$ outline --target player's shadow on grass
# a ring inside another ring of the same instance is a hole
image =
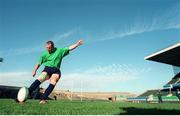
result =
[[[119,108],[122,109],[126,112],[124,113],[120,113],[120,115],[176,115],[180,114],[180,110],[169,110],[161,109],[151,108],[147,109],[139,108],[132,107],[129,107],[125,108]]]

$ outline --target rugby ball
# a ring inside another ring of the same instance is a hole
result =
[[[17,96],[17,100],[20,102],[24,102],[28,97],[29,92],[27,87],[23,87],[19,89]]]

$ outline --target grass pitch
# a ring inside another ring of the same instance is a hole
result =
[[[176,115],[180,114],[180,103],[165,103],[159,104],[139,103],[119,102],[111,103],[113,102],[101,101],[82,101],[84,102],[78,101],[60,100],[54,101],[50,100],[48,104],[43,104],[45,105],[39,104],[39,100],[29,100],[24,104],[21,105],[15,102],[14,100],[10,99],[0,99],[0,115],[6,115],[13,114],[13,115],[17,114],[19,115],[26,114],[37,115],[35,114],[42,115],[57,115],[55,114],[62,115],[104,115],[109,114],[107,115],[124,114],[137,114],[135,115],[142,114],[162,114],[167,115],[176,114]]]

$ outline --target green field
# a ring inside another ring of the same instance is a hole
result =
[[[111,115],[118,114],[167,114],[180,114],[180,103],[165,103],[159,104],[139,103],[119,102],[111,103],[113,102],[99,101],[84,101],[82,102],[78,101],[74,101],[62,100],[54,101],[50,100],[48,104],[40,105],[38,101],[39,100],[28,100],[25,104],[21,105],[16,103],[14,100],[10,99],[0,99],[0,113],[1,115],[12,114],[32,114],[37,115],[35,114],[44,115],[48,115],[52,114],[53,115],[57,114],[62,115],[68,115],[75,114],[73,115],[80,114],[78,115],[85,114],[94,115],[98,114],[102,114],[106,115],[107,114]]]

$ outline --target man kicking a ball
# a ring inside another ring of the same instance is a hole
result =
[[[32,73],[33,77],[36,75],[36,72],[41,65],[44,64],[45,68],[44,69],[40,75],[31,85],[28,89],[29,89],[29,94],[31,95],[34,90],[42,83],[46,80],[50,80],[50,84],[49,85],[42,96],[40,102],[40,104],[44,104],[48,102],[46,101],[48,97],[53,90],[56,84],[60,78],[61,76],[60,68],[62,60],[65,56],[69,54],[69,51],[71,51],[78,47],[79,46],[83,44],[83,42],[84,41],[80,40],[75,44],[70,46],[71,47],[61,48],[57,48],[55,47],[53,42],[51,41],[47,41],[46,43],[46,47],[47,51],[44,51],[40,57],[38,62],[35,67]]]

